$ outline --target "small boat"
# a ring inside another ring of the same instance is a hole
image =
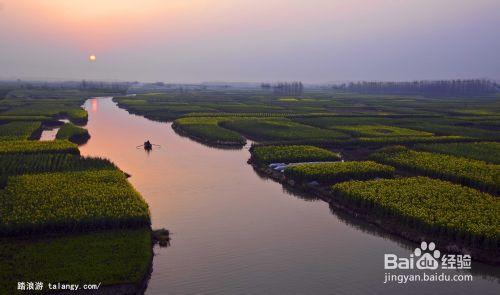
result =
[[[148,151],[148,152],[152,150],[153,148],[153,146],[155,146],[159,148],[162,146],[155,144],[153,144],[148,140],[141,145],[137,146],[137,148],[142,148],[140,147],[144,148],[144,150]]]

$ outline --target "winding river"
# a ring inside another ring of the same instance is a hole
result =
[[[153,271],[145,294],[400,294],[499,294],[499,269],[472,262],[473,282],[414,283],[401,284],[393,283],[384,284],[383,256],[386,252],[408,257],[415,246],[386,235],[369,225],[358,222],[347,216],[331,211],[326,203],[305,198],[285,190],[280,184],[261,177],[246,163],[249,157],[248,146],[240,150],[225,150],[208,147],[176,134],[169,123],[158,123],[129,113],[117,107],[110,98],[94,98],[84,104],[89,113],[88,129],[91,135],[89,142],[80,148],[83,155],[108,157],[124,171],[132,175],[129,180],[148,202],[152,215],[153,228],[165,227],[173,232],[171,247],[154,249]],[[149,153],[137,147],[147,139],[162,146]]]

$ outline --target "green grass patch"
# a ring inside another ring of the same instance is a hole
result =
[[[448,180],[497,194],[500,188],[500,165],[491,164],[481,161],[448,155],[428,152],[415,151],[402,147],[392,147],[384,149],[373,154],[372,156],[376,161],[394,166],[428,176]]]
[[[386,179],[367,181],[352,181],[336,184],[332,186],[335,195],[345,201],[379,216],[389,216],[398,218],[401,223],[430,233],[444,235],[482,247],[498,249],[500,245],[500,200],[488,194],[469,188],[447,182],[423,177]]]
[[[314,180],[326,183],[340,182],[354,179],[359,180],[363,180],[372,179],[378,177],[394,177],[395,168],[390,166],[380,164],[370,161],[354,162],[336,162],[314,163],[307,163],[288,166],[284,172],[285,176],[300,181],[312,181]]]
[[[66,153],[79,154],[79,149],[78,151],[77,145],[66,140],[42,141],[20,140],[14,141],[0,141],[0,154],[19,153],[23,154],[42,153]]]
[[[151,234],[149,229],[137,229],[133,230],[117,230],[74,235],[37,238],[32,237],[19,239],[7,238],[0,239],[0,294],[17,294],[17,282],[44,282],[44,290],[48,290],[48,283],[66,282],[70,284],[97,284],[101,282],[101,287],[119,284],[129,284],[140,285],[143,279],[148,273],[152,257]]]
[[[7,185],[4,190],[0,192],[0,234],[18,234],[37,233],[41,231],[61,231],[72,232],[76,230],[85,230],[150,225],[150,219],[148,206],[139,194],[131,186],[122,172],[114,170],[95,170],[91,171],[67,172],[36,174],[9,177]]]
[[[255,146],[251,148],[252,159],[261,164],[278,163],[282,162],[287,163],[314,161],[335,161],[340,160],[340,156],[336,153],[318,147],[305,145],[277,145],[275,146]]]

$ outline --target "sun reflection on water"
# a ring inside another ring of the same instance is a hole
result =
[[[98,100],[97,98],[93,98],[91,102],[91,109],[93,113],[96,113],[98,110]]]

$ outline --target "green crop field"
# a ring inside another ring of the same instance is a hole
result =
[[[284,162],[285,163],[316,161],[335,161],[340,160],[340,156],[336,153],[318,147],[303,145],[281,145],[279,146],[254,146],[251,150],[253,160],[257,163],[264,164]]]
[[[174,122],[176,128],[178,128],[192,137],[199,140],[214,144],[240,145],[244,145],[246,141],[241,135],[236,132],[227,129],[220,126],[219,125],[222,120],[226,120],[229,118],[207,117],[188,117],[184,118],[178,119]]]
[[[472,142],[470,143],[459,143],[437,144],[421,144],[416,146],[417,149],[426,151],[446,154],[489,162],[489,163],[500,164],[500,143],[496,142]]]
[[[284,176],[300,184],[316,180],[320,182],[319,188],[334,199],[378,215],[378,218],[396,218],[400,224],[419,229],[419,233],[431,233],[487,249],[499,249],[500,208],[498,194],[500,186],[499,173],[500,108],[498,95],[446,97],[403,94],[357,93],[335,89],[329,86],[310,88],[294,95],[262,88],[216,87],[205,85],[168,85],[153,94],[138,84],[131,84],[130,89],[122,89],[121,95],[137,91],[137,95],[114,97],[113,101],[128,112],[159,121],[173,121],[172,127],[179,134],[193,139],[202,144],[220,147],[243,148],[247,138],[255,142],[250,149],[252,163],[263,166],[272,163],[323,162],[294,164],[284,169]],[[87,122],[89,114],[81,107],[85,100],[99,94],[89,90],[23,89],[14,87],[0,92],[0,236],[0,256],[9,258],[0,260],[0,290],[11,288],[10,281],[31,280],[82,282],[101,282],[105,285],[142,282],[152,257],[149,207],[116,165],[106,160],[81,157],[76,144],[88,139],[89,133],[80,126]],[[59,125],[62,118],[71,120],[60,128],[56,140],[43,142],[33,140],[40,130]],[[340,163],[340,154],[351,161]]]
[[[500,165],[491,164],[481,161],[469,159],[443,154],[416,151],[401,147],[395,147],[393,148],[388,148],[373,154],[372,157],[377,161],[429,176],[452,181],[491,192],[496,194],[500,188]]]
[[[354,179],[359,180],[363,180],[372,179],[378,177],[384,178],[393,177],[396,168],[389,166],[380,164],[370,161],[353,161],[351,162],[336,162],[314,163],[307,163],[288,166],[284,172],[286,176],[295,180],[304,181],[318,181],[326,183],[340,182]]]
[[[17,89],[5,93],[5,98],[0,96],[0,237],[0,272],[0,294],[16,294],[17,282],[45,282],[44,291],[48,288],[47,283],[63,282],[80,283],[101,283],[101,288],[118,284],[128,284],[139,291],[149,272],[152,258],[152,243],[148,205],[128,182],[125,175],[112,163],[105,159],[81,157],[77,145],[69,141],[81,143],[89,137],[87,130],[72,124],[86,124],[88,113],[80,107],[87,98],[97,93],[75,90]],[[67,118],[73,123],[66,123],[60,128],[55,141],[42,141],[28,140],[36,137],[43,128],[57,125],[60,118]]]
[[[494,196],[469,188],[443,181],[421,177],[386,179],[366,181],[352,181],[336,184],[332,188],[335,196],[356,206],[364,208],[374,214],[397,217],[402,223],[426,232],[444,235],[460,240],[464,240],[477,246],[496,249],[500,248],[500,200]]]
[[[87,123],[88,119],[88,112],[80,107],[77,108],[71,108],[67,110],[60,111],[59,114],[64,117],[66,117],[72,122],[75,124],[82,125]]]
[[[70,104],[67,105],[59,103],[55,103],[49,102],[44,104],[43,99],[35,103],[31,103],[27,105],[15,106],[8,110],[2,113],[2,115],[17,116],[33,116],[62,117],[66,117],[72,122],[76,124],[84,124],[87,122],[88,116],[87,112],[78,106],[73,106]]]
[[[133,284],[139,286],[142,282],[143,278],[148,275],[150,263],[152,258],[151,239],[151,232],[147,229],[136,229],[132,230],[116,230],[64,236],[37,237],[16,239],[8,238],[0,238],[0,251],[2,259],[0,259],[0,294],[16,294],[17,282],[44,282],[44,291],[48,288],[47,284],[59,282],[96,284],[101,283],[101,287],[119,284]]]
[[[107,160],[96,158],[85,158],[78,155],[65,153],[36,153],[32,154],[0,154],[0,175],[14,175],[40,173],[45,172],[92,170],[103,169],[108,169],[112,170],[117,169],[114,164]]]
[[[76,144],[70,142],[66,140],[44,141],[17,140],[15,141],[0,141],[0,154],[19,153],[23,154],[42,153],[65,153],[80,154]]]
[[[331,130],[326,130],[297,123],[284,118],[239,117],[231,117],[227,116],[221,117],[195,117],[192,116],[178,119],[174,123],[175,127],[180,129],[189,135],[207,142],[217,144],[244,144],[245,140],[240,133],[253,139],[258,139],[266,141],[301,142],[329,142],[336,140],[348,138],[347,134]]]
[[[330,115],[328,116],[302,116],[293,118],[294,121],[304,124],[322,128],[329,129],[336,128],[340,126],[351,125],[357,125],[386,124],[392,124],[397,120],[386,116],[371,116],[369,117],[352,115],[354,116],[340,116]]]
[[[432,136],[432,133],[419,131],[405,128],[383,125],[355,125],[353,126],[348,125],[335,127],[333,129],[349,133],[355,136],[362,137],[381,137],[379,136],[388,137],[399,137],[410,136],[414,137],[421,136]]]
[[[0,125],[0,141],[5,140],[16,140],[29,139],[35,131],[36,131],[41,127],[41,123],[39,122],[14,121],[9,123],[3,124]]]
[[[444,124],[438,121],[439,122],[415,122],[404,124],[404,125],[414,129],[429,132],[435,133],[437,135],[450,135],[467,137],[484,140],[500,140],[500,135],[498,131],[491,130],[485,129],[475,128],[459,125],[465,123],[458,121],[455,122],[456,125]]]
[[[267,118],[263,119],[259,118],[240,118],[224,122],[221,125],[227,128],[241,133],[253,139],[265,141],[300,142],[332,142],[336,140],[345,139],[349,137],[347,134],[331,130],[322,129],[294,122],[284,118]]]
[[[71,232],[75,230],[109,228],[128,226],[144,226],[150,224],[148,207],[142,198],[127,181],[125,176],[122,172],[114,170],[92,170],[90,171],[50,173],[15,176],[9,177],[7,185],[4,190],[0,192],[0,233],[7,234],[22,234],[50,230]]]
[[[438,143],[461,142],[468,142],[475,141],[475,139],[458,136],[405,136],[401,137],[395,136],[390,136],[388,137],[363,137],[350,140],[345,143],[347,143],[364,146],[376,146],[399,145],[411,145],[421,143]]]
[[[28,117],[32,117],[31,121],[41,117],[53,119],[64,117],[70,120],[72,123],[81,125],[86,123],[88,119],[88,115],[86,111],[80,107],[86,99],[97,94],[91,92],[72,90],[48,90],[34,89],[30,90],[22,89],[18,89],[10,92],[4,99],[0,100],[0,119],[9,117],[14,118],[21,118],[28,119]]]
[[[492,120],[494,116],[488,116],[484,118],[476,117],[451,117],[431,115],[421,115],[423,116],[407,115],[401,115],[358,116],[354,115],[350,116],[303,116],[293,117],[293,120],[297,122],[326,129],[351,130],[357,135],[362,137],[377,136],[387,136],[392,135],[387,133],[378,134],[374,134],[370,131],[363,134],[355,131],[366,131],[364,130],[356,130],[357,125],[388,125],[395,128],[411,129],[413,133],[418,132],[423,132],[427,134],[432,133],[439,136],[459,136],[487,140],[491,140],[500,139],[500,133],[496,130],[492,130],[492,128],[498,128],[498,124]],[[401,136],[394,132],[392,136]]]
[[[24,121],[53,121],[54,119],[48,116],[26,116],[6,115],[0,115],[0,122],[5,123],[5,122]]]
[[[160,93],[139,94],[135,97],[119,97],[114,99],[122,107],[133,113],[157,120],[168,121],[177,119],[175,127],[183,130],[183,133],[206,143],[217,143],[232,145],[239,141],[238,134],[226,132],[227,128],[253,140],[269,143],[298,144],[323,144],[378,147],[396,144],[411,145],[419,143],[435,143],[462,142],[499,139],[498,125],[497,121],[500,110],[494,96],[477,97],[473,99],[446,97],[442,98],[434,97],[430,98],[412,95],[378,95],[351,93],[341,93],[325,90],[311,90],[300,96],[279,95],[263,90],[228,89],[221,90],[198,89],[191,91],[180,91],[174,89]],[[182,124],[185,117],[217,117],[217,123],[195,124]]]

